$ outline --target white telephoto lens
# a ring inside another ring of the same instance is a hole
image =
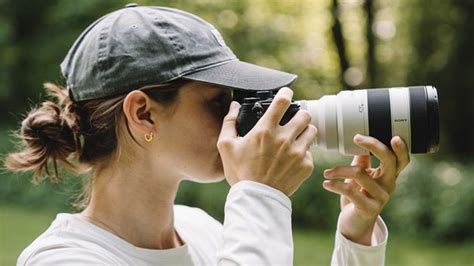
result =
[[[301,109],[306,110],[312,115],[312,123],[318,130],[316,146],[326,151],[335,151],[345,155],[356,155],[369,154],[367,151],[355,145],[353,139],[356,134],[368,135],[367,94],[365,90],[360,90],[356,91],[342,91],[336,95],[330,95],[324,96],[318,100],[307,100],[297,101]]]
[[[413,87],[404,87],[347,91],[342,91],[335,95],[324,96],[318,100],[307,100],[297,101],[301,109],[306,110],[312,115],[312,124],[317,127],[318,131],[316,146],[323,150],[330,151],[336,151],[344,155],[360,155],[371,154],[354,143],[353,138],[357,134],[372,136],[390,148],[392,136],[398,136],[402,138],[411,153],[427,153],[436,152],[439,148],[439,108],[437,92],[433,86],[415,86]]]
[[[339,152],[344,155],[357,155],[368,154],[370,153],[354,144],[353,139],[356,134],[367,135],[369,134],[369,127],[367,107],[368,107],[367,100],[367,90],[356,90],[354,91],[342,91],[337,94],[337,112],[339,143]]]

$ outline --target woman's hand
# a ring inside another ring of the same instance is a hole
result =
[[[229,112],[224,119],[222,128],[217,145],[223,164],[225,177],[230,185],[243,180],[249,180],[265,184],[277,189],[290,196],[312,172],[314,167],[312,156],[308,150],[316,136],[316,128],[310,124],[311,116],[308,111],[300,110],[285,126],[280,126],[279,123],[291,103],[293,92],[287,88],[282,88],[276,95],[268,109],[252,130],[243,137],[237,136],[236,127],[236,120],[239,109],[239,103],[232,102]]]
[[[410,160],[406,144],[402,141],[400,137],[393,137],[391,141],[393,152],[386,146],[376,139],[368,136],[357,135],[353,138],[355,144],[369,151],[379,159],[380,165],[376,168],[370,168],[370,155],[355,156],[351,166],[340,166],[325,170],[324,175],[328,180],[324,181],[323,186],[325,189],[341,195],[341,212],[338,221],[338,229],[344,236],[354,242],[365,245],[371,245],[371,237],[376,220],[378,216],[394,191],[396,185],[395,181],[400,172],[407,166]],[[336,181],[335,179],[345,178],[344,182]]]

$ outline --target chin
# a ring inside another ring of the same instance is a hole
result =
[[[216,164],[210,172],[202,176],[197,182],[204,183],[214,183],[219,182],[225,179],[222,163],[219,160],[219,164]]]
[[[210,178],[205,179],[201,180],[201,183],[215,183],[223,181],[226,178],[223,175],[222,176]]]
[[[195,177],[187,178],[187,180],[198,183],[215,183],[220,182],[225,179],[224,175],[222,174],[223,175],[215,176],[199,177]]]
[[[196,175],[191,176],[185,179],[195,182],[200,183],[215,183],[220,182],[225,179],[225,177],[222,162],[220,156],[217,156],[217,157],[213,164],[205,171]]]
[[[225,178],[224,172],[221,164],[219,168],[218,166],[217,169],[212,169],[214,170],[207,172],[209,173],[203,173],[199,175],[194,176],[188,179],[188,180],[199,183],[215,183],[223,181]]]

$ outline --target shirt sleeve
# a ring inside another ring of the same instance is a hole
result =
[[[222,243],[217,251],[218,265],[293,265],[293,244],[291,222],[291,201],[285,194],[278,190],[266,185],[260,183],[249,181],[240,181],[232,186],[227,197],[225,208],[225,215],[223,227]]]
[[[388,237],[388,231],[383,219],[379,216],[376,221],[373,232],[371,242],[371,246],[367,246],[355,243],[345,238],[337,229],[335,239],[335,248],[333,253],[331,265],[336,266],[360,266],[384,265],[386,245]]]

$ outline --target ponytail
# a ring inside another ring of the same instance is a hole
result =
[[[24,149],[18,152],[9,154],[5,160],[5,165],[7,169],[14,171],[33,171],[33,181],[39,182],[48,177],[54,182],[59,182],[58,166],[61,165],[69,169],[76,170],[78,169],[77,165],[71,162],[70,157],[80,154],[81,150],[81,145],[79,135],[79,123],[78,118],[73,111],[73,103],[70,99],[66,90],[50,83],[45,83],[44,87],[49,95],[55,100],[42,102],[41,107],[31,110],[22,122],[20,131],[17,135],[24,145]]]

